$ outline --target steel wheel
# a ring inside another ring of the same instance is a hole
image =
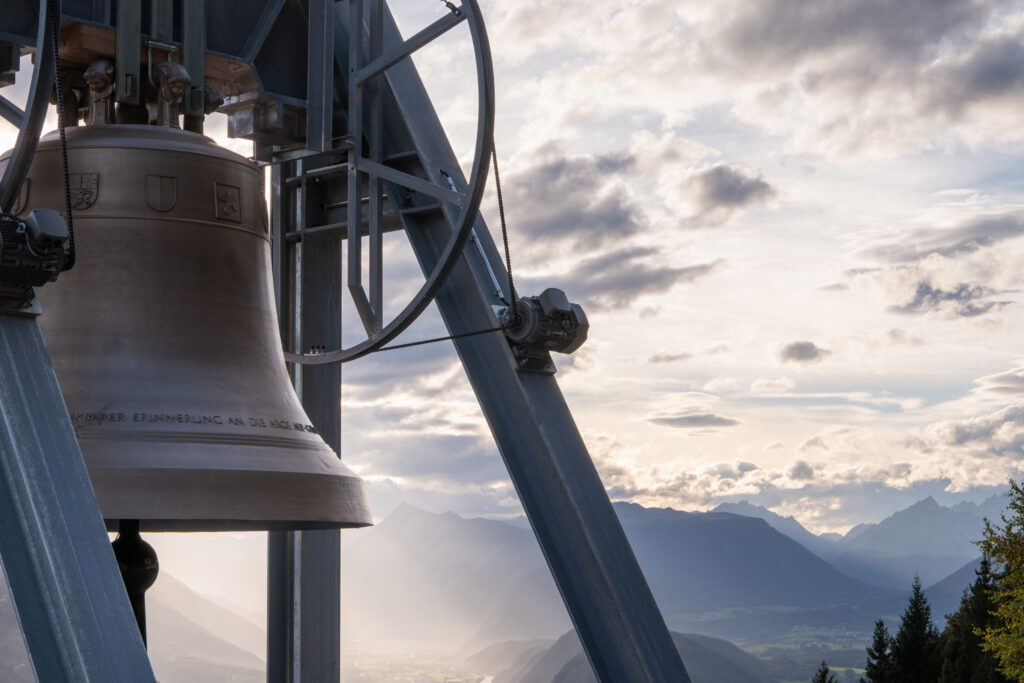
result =
[[[285,353],[286,360],[300,364],[319,365],[342,363],[371,353],[395,338],[417,318],[431,301],[460,256],[473,228],[485,187],[493,141],[494,103],[493,65],[482,15],[476,0],[464,0],[459,7],[449,4],[450,13],[385,53],[381,44],[382,1],[372,0],[369,27],[369,46],[364,45],[363,31],[352,31],[356,36],[350,43],[348,92],[350,103],[363,103],[364,88],[383,78],[384,72],[463,21],[467,23],[472,39],[477,70],[478,114],[473,161],[466,189],[461,191],[447,175],[444,185],[385,166],[380,157],[380,84],[370,100],[371,125],[364,130],[362,106],[350,104],[350,133],[353,143],[348,159],[349,175],[349,197],[360,196],[363,176],[367,179],[370,190],[368,295],[362,283],[362,201],[348,201],[348,273],[347,288],[367,334],[366,339],[351,346],[311,353]],[[382,233],[380,204],[383,182],[410,189],[434,199],[445,209],[453,228],[451,237],[423,285],[401,312],[385,324],[383,317],[382,284]],[[350,1],[349,26],[364,26],[362,1]],[[370,157],[362,154],[364,135],[370,139]],[[371,56],[362,64],[364,54]]]
[[[0,96],[0,116],[20,129],[18,137],[0,181],[0,211],[8,212],[12,209],[27,175],[47,112],[54,78],[54,63],[53,42],[54,32],[59,32],[61,9],[61,0],[39,0],[39,19],[36,40],[36,58],[26,108],[23,110],[6,98]]]

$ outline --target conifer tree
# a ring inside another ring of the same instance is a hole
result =
[[[939,683],[1010,683],[998,670],[998,664],[993,654],[982,649],[982,632],[998,625],[998,620],[993,614],[994,607],[993,592],[996,586],[988,558],[983,558],[980,568],[976,572],[976,580],[964,593],[958,611],[949,616],[946,628],[942,634],[942,662]]]
[[[901,619],[900,629],[892,641],[891,656],[894,679],[900,683],[934,683],[938,679],[940,663],[939,652],[939,635],[931,619],[931,609],[921,587],[919,576],[915,576],[910,599]]]
[[[868,683],[897,683],[894,675],[891,655],[892,639],[883,621],[880,619],[876,621],[871,645],[867,649],[866,675]]]
[[[825,660],[824,659],[811,681],[811,683],[838,683],[836,678],[830,671]]]
[[[998,661],[1000,670],[1009,680],[1024,681],[1024,489],[1016,482],[1010,479],[1011,492],[1007,511],[1002,516],[1003,527],[995,527],[986,519],[983,540],[979,543],[986,558],[1002,570],[995,595],[995,624],[986,627],[982,633],[983,648],[994,655]]]

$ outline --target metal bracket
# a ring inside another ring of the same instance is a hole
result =
[[[17,301],[13,299],[0,298],[0,315],[5,315],[23,317],[37,317],[43,312],[38,300],[33,291],[32,298],[26,303]]]

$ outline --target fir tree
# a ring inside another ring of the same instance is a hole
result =
[[[897,683],[894,674],[891,653],[892,639],[883,621],[879,619],[875,624],[872,642],[867,649],[867,657],[866,670],[867,680],[871,683]]]
[[[832,675],[828,666],[825,660],[823,660],[820,666],[812,678],[811,683],[838,683],[834,675]]]
[[[1007,511],[1002,516],[1003,527],[994,527],[986,520],[983,540],[979,544],[986,558],[1002,569],[997,588],[994,592],[994,623],[982,630],[983,649],[993,654],[999,662],[999,669],[1009,680],[1024,681],[1024,490],[1017,482],[1010,480],[1011,492]]]
[[[998,670],[998,664],[993,654],[982,650],[982,632],[998,625],[998,620],[992,613],[995,607],[993,596],[995,581],[987,558],[983,558],[981,566],[976,572],[976,581],[964,592],[958,612],[950,615],[942,637],[942,662],[939,683],[1010,683]]]
[[[901,683],[933,683],[938,679],[940,663],[939,650],[939,635],[931,619],[931,609],[921,587],[919,576],[915,576],[911,595],[901,620],[900,628],[892,641],[891,656],[894,681]]]

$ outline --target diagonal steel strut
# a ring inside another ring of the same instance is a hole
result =
[[[0,556],[37,680],[46,682],[143,683],[155,680],[122,582],[90,480],[35,317],[0,314]]]
[[[688,676],[570,412],[553,376],[519,371],[503,333],[493,333],[456,339],[454,343],[593,669],[602,682],[624,681],[690,683]],[[406,59],[384,73],[396,110],[384,122],[385,136],[408,138],[431,182],[442,185],[450,176],[458,191],[466,191],[466,181],[415,67]],[[481,249],[467,249],[435,299],[451,336],[495,327],[497,323],[492,307],[499,303],[492,284],[492,273],[505,278],[504,264],[481,217],[474,225]],[[443,210],[403,215],[406,231],[424,274],[430,273],[451,234],[455,216],[450,206]],[[399,45],[402,37],[389,11],[384,12],[384,51]],[[402,196],[401,188],[390,182],[388,197]]]

